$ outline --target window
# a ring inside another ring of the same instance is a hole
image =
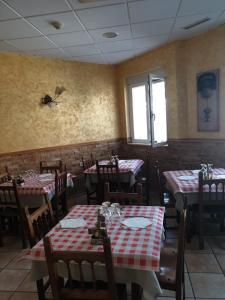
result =
[[[130,134],[132,143],[150,144],[153,146],[165,144],[167,140],[167,132],[166,109],[165,86],[165,80],[163,76],[159,74],[142,74],[142,75],[135,77],[127,79],[128,96],[129,118],[130,130]]]

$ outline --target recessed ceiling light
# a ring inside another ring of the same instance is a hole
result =
[[[118,33],[114,32],[105,32],[104,34],[103,32],[103,37],[108,38],[116,38],[118,35]]]

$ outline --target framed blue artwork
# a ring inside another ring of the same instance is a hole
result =
[[[197,100],[198,122],[198,131],[209,131],[213,132],[219,131],[219,70],[210,70],[212,71],[202,72],[197,74]]]

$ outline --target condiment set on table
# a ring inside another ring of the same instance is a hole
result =
[[[213,177],[213,164],[208,164],[208,163],[206,164],[201,164],[201,169],[200,171],[203,175],[203,179],[206,180],[211,180]]]
[[[114,164],[119,161],[119,159],[118,155],[113,155],[109,157],[109,164]]]
[[[101,207],[97,209],[97,221],[95,227],[88,229],[89,234],[91,234],[91,244],[95,245],[99,245],[103,244],[103,239],[106,235],[107,237],[107,232],[105,220],[108,219],[109,221],[112,216],[121,216],[121,209],[119,203],[117,203],[103,202]]]

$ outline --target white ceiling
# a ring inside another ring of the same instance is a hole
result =
[[[9,51],[42,56],[64,58],[62,59],[98,63],[115,64],[153,49],[173,40],[188,38],[225,23],[225,0],[102,0],[98,0],[84,4],[76,0],[0,0],[0,51]],[[207,17],[211,20],[190,30],[183,30],[184,26],[194,23]],[[56,20],[65,24],[59,31],[48,23]],[[115,32],[119,35],[113,39],[108,39],[102,36],[106,32]]]

